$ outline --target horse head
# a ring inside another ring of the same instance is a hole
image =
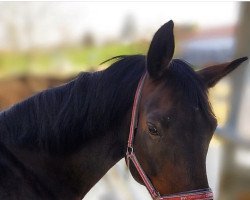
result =
[[[194,71],[191,65],[185,61],[178,59],[173,59],[175,44],[173,30],[174,25],[171,20],[160,28],[155,34],[149,48],[146,59],[146,72],[143,78],[143,82],[137,95],[141,96],[140,101],[134,104],[138,119],[134,119],[139,123],[133,131],[135,131],[129,142],[133,144],[129,147],[134,155],[133,164],[130,164],[130,170],[134,178],[140,183],[146,185],[152,196],[163,195],[189,191],[201,191],[200,189],[209,188],[206,172],[206,157],[210,141],[217,126],[217,121],[210,105],[208,97],[208,90],[212,87],[223,77],[240,65],[240,64],[248,58],[241,58],[228,63],[207,67],[198,71]],[[130,150],[127,151],[128,158],[133,157]]]

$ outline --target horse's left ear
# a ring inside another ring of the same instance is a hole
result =
[[[162,26],[155,34],[150,45],[147,56],[147,70],[151,78],[157,79],[161,76],[168,66],[173,57],[175,44],[174,43],[174,39],[173,30],[174,24],[172,20]]]
[[[216,83],[222,78],[238,67],[240,64],[248,59],[247,57],[243,57],[230,62],[207,67],[198,71],[197,72],[209,88],[215,86]]]

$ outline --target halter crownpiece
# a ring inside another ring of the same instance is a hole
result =
[[[134,103],[133,104],[131,121],[130,126],[130,130],[126,155],[127,164],[128,168],[130,164],[130,160],[132,161],[135,167],[143,181],[152,198],[152,199],[157,200],[213,200],[213,194],[211,189],[210,188],[195,190],[190,191],[186,192],[182,192],[177,194],[168,195],[164,195],[162,196],[154,187],[152,183],[149,179],[145,173],[136,157],[133,147],[133,144],[135,131],[136,127],[137,129],[138,121],[139,102],[140,102],[142,88],[146,77],[146,73],[144,73],[139,82],[134,99]]]

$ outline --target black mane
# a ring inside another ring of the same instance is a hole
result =
[[[142,74],[145,69],[145,56],[139,55],[132,56],[120,56],[118,61],[114,63],[108,68],[102,71],[91,73],[82,73],[74,80],[62,86],[44,91],[18,104],[7,110],[0,113],[0,139],[5,142],[12,143],[27,147],[34,150],[42,150],[56,152],[62,151],[62,147],[64,147],[63,151],[69,151],[76,148],[80,143],[81,145],[86,138],[97,137],[105,131],[117,127],[132,105],[134,95],[137,85]]]
[[[41,150],[59,153],[63,151],[68,152],[77,148],[87,139],[100,136],[104,131],[113,130],[118,127],[132,105],[135,92],[138,83],[145,69],[145,56],[139,55],[114,57],[119,59],[105,70],[92,73],[82,73],[74,80],[62,86],[44,91],[18,104],[7,110],[0,113],[0,140],[8,143],[12,143],[35,150]],[[168,74],[166,78],[166,83],[172,87],[180,88],[183,92],[183,100],[189,104],[198,107],[206,114],[212,114],[207,95],[207,91],[203,83],[188,64],[180,60],[173,59],[169,67]]]

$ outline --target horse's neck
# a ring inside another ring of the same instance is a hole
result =
[[[76,154],[73,157],[74,168],[72,168],[72,174],[78,174],[74,178],[78,179],[76,180],[72,179],[71,181],[74,186],[80,190],[82,195],[86,195],[89,190],[106,174],[108,170],[116,164],[119,160],[123,158],[125,153],[124,148],[124,144],[121,144],[119,140],[112,137],[113,133],[108,133],[100,138],[93,140],[89,140],[87,145]]]
[[[85,146],[81,150],[70,155],[59,156],[57,155],[49,155],[46,153],[39,153],[30,151],[10,145],[6,146],[6,147],[0,144],[0,167],[3,172],[3,166],[8,168],[9,173],[5,173],[5,180],[4,178],[0,180],[0,199],[2,194],[11,190],[14,196],[16,192],[14,188],[18,188],[23,191],[29,192],[39,188],[39,189],[35,194],[31,193],[32,199],[70,199],[74,200],[83,198],[86,194],[107,172],[110,168],[120,160],[124,155],[124,144],[120,139],[112,137],[116,134],[111,132],[107,132],[99,138],[92,139],[87,141]],[[2,190],[1,186],[5,184],[7,185],[11,182],[11,188],[5,187],[6,191]],[[19,199],[26,199],[26,193],[19,195]],[[15,180],[23,180],[21,182]]]
[[[52,131],[51,127],[57,112],[60,112],[62,102],[67,95],[60,92],[66,90],[62,87],[55,90],[56,95],[47,102],[46,95],[40,94],[25,101],[4,112],[0,116],[0,127],[1,128],[0,146],[3,145],[16,160],[20,161],[20,165],[26,170],[25,174],[30,174],[34,180],[38,179],[41,184],[39,187],[46,188],[48,194],[53,194],[52,199],[56,197],[60,199],[81,199],[102,176],[116,163],[125,155],[126,143],[128,132],[130,111],[127,113],[127,117],[124,117],[121,127],[116,130],[112,130],[103,133],[98,136],[86,140],[79,150],[66,155],[51,154],[43,144],[39,147],[42,137],[39,133],[43,134],[40,129],[46,129]],[[17,172],[16,166],[13,166],[13,173]],[[71,137],[74,137],[74,133],[71,133]],[[17,178],[25,179],[25,176]],[[46,192],[42,189],[41,193]],[[37,115],[40,112],[42,116]],[[40,124],[43,120],[43,125]],[[10,163],[12,166],[14,163]]]
[[[91,139],[87,141],[85,146],[79,152],[73,156],[73,162],[76,170],[79,174],[77,176],[82,182],[80,183],[76,181],[71,181],[78,184],[77,187],[82,189],[82,195],[85,196],[90,189],[107,173],[110,168],[114,166],[117,162],[125,156],[127,146],[127,142],[129,131],[129,125],[130,121],[131,111],[129,111],[126,115],[124,120],[119,128],[120,129],[110,131],[105,133],[98,138]]]

